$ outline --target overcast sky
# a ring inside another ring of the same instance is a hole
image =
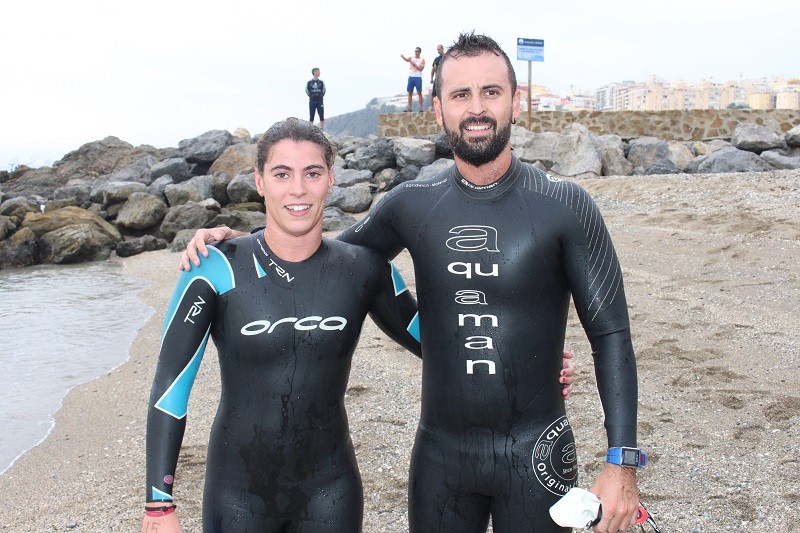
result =
[[[449,45],[460,32],[474,30],[494,37],[511,57],[520,81],[527,82],[527,62],[516,60],[516,38],[544,39],[544,62],[531,64],[533,81],[560,93],[572,86],[589,89],[621,80],[643,81],[652,74],[674,81],[724,80],[778,75],[800,76],[797,23],[800,18],[800,0],[780,0],[771,2],[696,0],[623,0],[554,2],[477,0],[384,3],[377,0],[271,1],[141,0],[137,2],[27,0],[2,2],[0,15],[0,171],[18,164],[44,166],[86,143],[112,135],[130,143],[167,147],[213,129],[247,128],[253,135],[286,116],[308,117],[304,88],[312,67],[319,67],[327,87],[325,106],[328,117],[363,108],[372,97],[404,93],[408,66],[398,57],[420,46],[429,66],[438,43]],[[430,79],[428,65],[422,79]]]

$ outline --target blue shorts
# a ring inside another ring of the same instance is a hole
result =
[[[416,88],[418,94],[421,94],[422,86],[422,78],[420,77],[409,76],[407,86],[407,92],[412,93],[414,88]]]

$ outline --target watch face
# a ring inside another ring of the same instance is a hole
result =
[[[634,449],[622,449],[622,465],[629,466],[638,466],[639,460],[638,451]]]

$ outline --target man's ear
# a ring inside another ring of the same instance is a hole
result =
[[[432,99],[433,106],[436,115],[437,123],[442,127],[444,127],[442,112],[442,103],[438,95]]]

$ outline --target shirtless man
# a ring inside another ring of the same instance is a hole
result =
[[[577,184],[555,179],[515,158],[510,151],[510,127],[520,114],[519,95],[511,62],[496,42],[487,37],[467,33],[448,49],[439,67],[434,109],[454,151],[455,165],[429,180],[407,182],[390,191],[361,223],[341,234],[340,239],[370,247],[391,259],[405,247],[413,258],[418,291],[423,360],[421,415],[410,468],[409,499],[410,532],[485,532],[491,519],[495,533],[569,531],[553,523],[547,509],[577,483],[577,457],[572,432],[555,379],[559,371],[571,297],[592,346],[599,393],[604,408],[608,447],[607,463],[591,489],[602,501],[603,513],[596,532],[622,531],[636,522],[638,502],[635,467],[643,465],[644,453],[636,448],[637,385],[636,366],[620,266],[601,215],[589,195]],[[198,261],[193,248],[206,238],[220,238],[226,231],[218,229],[197,233],[187,252],[191,261]]]

